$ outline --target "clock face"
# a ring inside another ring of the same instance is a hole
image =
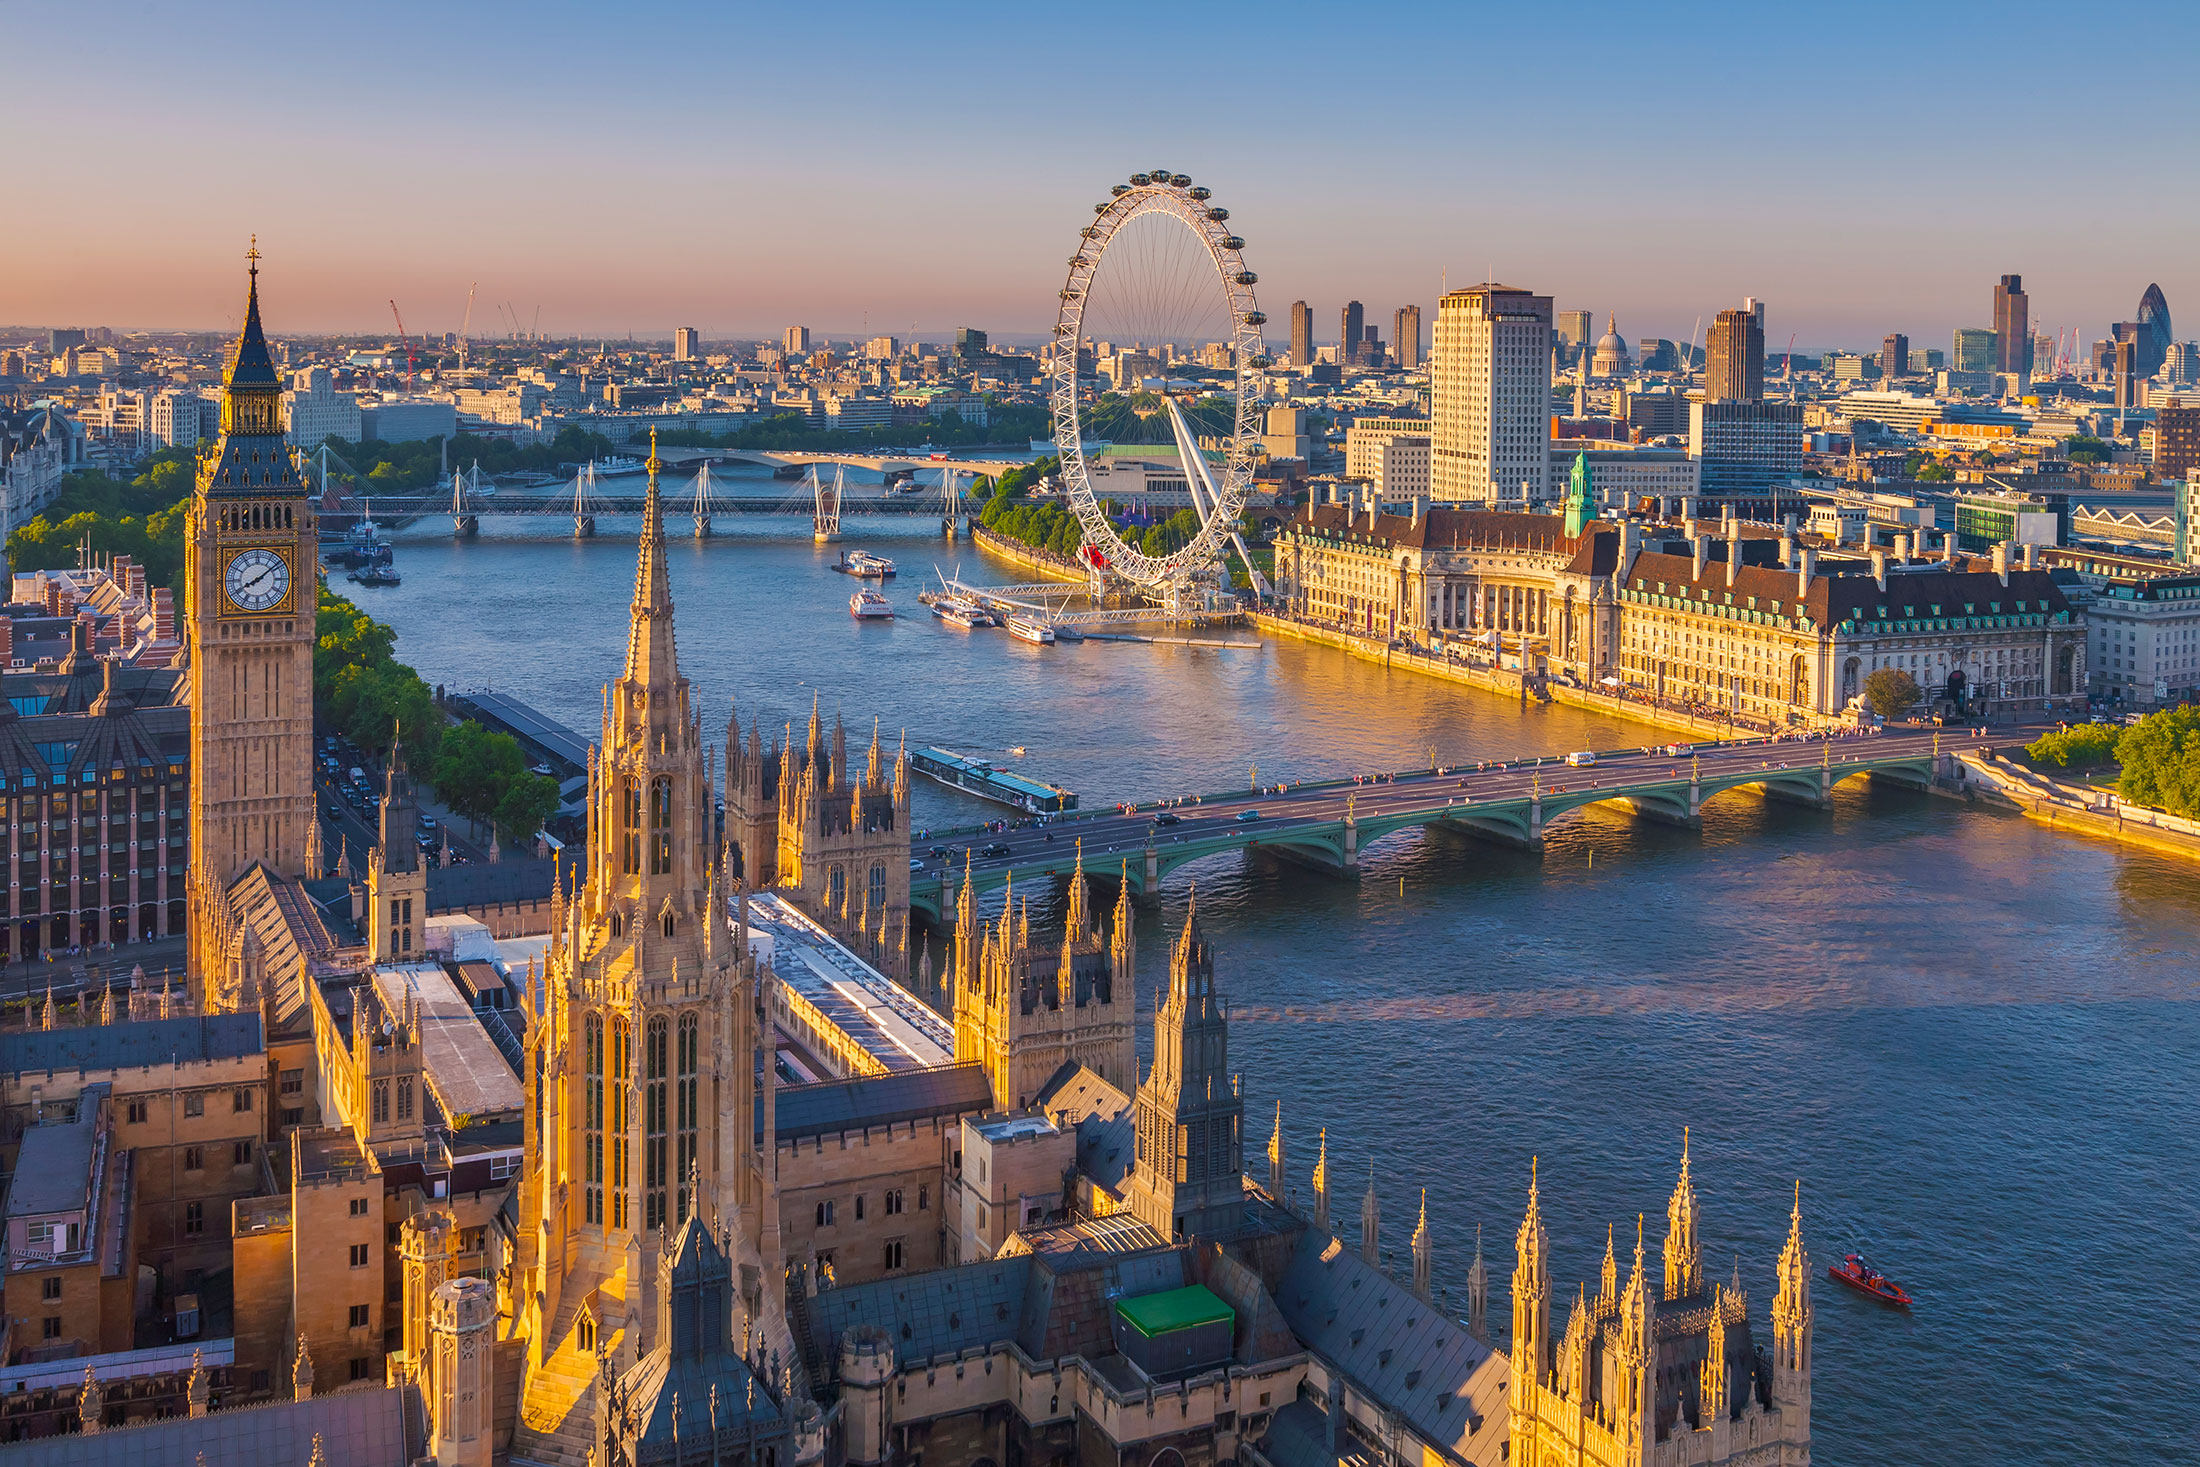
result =
[[[288,593],[290,582],[290,571],[286,561],[275,551],[263,548],[243,550],[230,560],[224,573],[224,586],[228,599],[240,609],[251,612],[264,612],[280,604]]]

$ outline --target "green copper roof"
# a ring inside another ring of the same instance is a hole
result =
[[[1235,1316],[1231,1307],[1202,1285],[1191,1286],[1117,1301],[1117,1309],[1125,1321],[1147,1338],[1207,1324],[1233,1321]]]

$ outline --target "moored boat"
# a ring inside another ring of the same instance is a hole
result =
[[[892,560],[860,550],[843,552],[839,561],[833,568],[839,572],[867,579],[886,579],[895,577],[897,573],[896,566]]]
[[[1906,1309],[1911,1307],[1912,1299],[1905,1289],[1869,1265],[1861,1255],[1847,1254],[1841,1264],[1828,1266],[1828,1275],[1834,1280],[1891,1306]]]
[[[857,619],[892,619],[895,614],[892,606],[885,596],[874,590],[864,588],[851,595],[848,604],[851,616]]]
[[[347,579],[364,586],[391,586],[400,584],[400,576],[387,562],[368,565],[352,573]]]
[[[1056,631],[1052,624],[1041,618],[1022,615],[1008,617],[1006,625],[1011,635],[1026,642],[1043,645],[1052,645],[1056,640]]]
[[[965,629],[992,625],[992,618],[985,610],[974,603],[955,598],[943,598],[933,603],[932,610],[935,617],[952,625]]]

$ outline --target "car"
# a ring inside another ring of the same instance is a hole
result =
[[[920,872],[924,869],[926,862],[921,858],[912,858],[910,861],[910,869],[912,873],[916,873]]]
[[[424,832],[416,833],[416,844],[424,850],[432,849],[436,843],[436,838],[431,834]]]
[[[434,833],[439,827],[439,822],[435,817],[421,813],[418,817],[418,828],[424,833]]]
[[[1582,750],[1569,753],[1564,756],[1564,764],[1569,767],[1590,767],[1596,763],[1597,757],[1593,751]]]
[[[1174,826],[1181,823],[1181,817],[1170,811],[1163,811],[1156,814],[1153,818],[1153,823],[1158,826]]]
[[[999,841],[986,844],[979,853],[988,859],[1005,857],[1010,854],[1009,847]]]
[[[1694,744],[1674,742],[1663,745],[1663,752],[1666,756],[1676,758],[1689,756],[1694,750]]]
[[[1235,819],[1240,822],[1246,822],[1259,821],[1264,817],[1259,809],[1247,809],[1238,813]]]
[[[946,848],[938,846],[928,848],[927,855],[929,859],[945,859],[949,853]]]

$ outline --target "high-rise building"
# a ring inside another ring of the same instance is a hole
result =
[[[314,505],[288,457],[281,387],[258,312],[256,246],[249,254],[248,309],[225,376],[220,440],[200,468],[188,522],[186,621],[191,709],[189,839],[193,870],[191,972],[194,993],[204,1000],[208,983],[225,984],[233,966],[220,914],[228,910],[231,886],[250,871],[264,868],[274,879],[302,878],[317,809],[312,780],[314,603],[318,540]]]
[[[1290,349],[1292,365],[1299,367],[1311,366],[1314,361],[1312,312],[1307,302],[1301,300],[1293,303],[1290,309]]]
[[[1707,340],[1704,391],[1706,401],[1754,402],[1763,398],[1763,319],[1761,305],[1750,299],[1743,309],[1719,311]]]
[[[1985,373],[1996,371],[1999,357],[1997,332],[1981,328],[1958,328],[1953,332],[1951,370],[1958,372]]]
[[[1890,333],[1884,339],[1880,360],[1882,376],[1890,379],[1907,373],[1909,361],[1909,347],[1907,335],[1900,333]]]
[[[2137,364],[2140,375],[2151,377],[2161,370],[2173,338],[2171,320],[2165,297],[2159,285],[2150,283],[2141,298],[2136,318],[2138,343],[2140,347]]]
[[[989,350],[989,339],[986,331],[976,328],[962,327],[957,329],[955,341],[956,354],[960,359],[987,354]]]
[[[1771,484],[1800,476],[1803,464],[1803,407],[1800,403],[1723,400],[1690,404],[1690,456],[1698,460],[1700,493],[1713,497],[1761,494]]]
[[[1339,359],[1339,366],[1350,366],[1364,359],[1364,311],[1361,302],[1354,300],[1347,303],[1342,312]]]
[[[783,350],[790,355],[805,354],[811,350],[811,334],[809,328],[802,326],[790,326],[784,333],[782,343]]]
[[[680,327],[675,330],[673,355],[675,361],[694,361],[702,358],[699,329],[692,327]]]
[[[1587,310],[1571,310],[1555,314],[1555,329],[1560,355],[1568,365],[1583,352],[1590,342],[1593,329],[1593,314]]]
[[[1992,370],[2010,373],[2029,372],[2031,368],[2031,339],[2028,322],[2028,299],[2022,287],[2021,275],[2003,275],[1994,291],[1994,328],[1996,335],[1996,356]]]
[[[871,338],[866,342],[864,354],[867,360],[880,361],[892,361],[900,355],[901,345],[899,339],[890,335],[884,335]]]
[[[2032,360],[2035,371],[2052,374],[2056,367],[2057,353],[2055,338],[2044,332],[2034,332],[2032,336]]]
[[[2113,406],[2119,409],[2131,409],[2140,406],[2140,385],[2144,375],[2139,371],[2140,343],[2136,340],[2122,340],[2115,343],[2113,354]]]
[[[1404,370],[1417,370],[1422,364],[1421,329],[1421,309],[1417,304],[1399,307],[1394,315],[1393,352],[1397,365]]]
[[[1433,342],[1431,494],[1437,501],[1518,503],[1543,501],[1548,492],[1552,298],[1514,287],[1491,284],[1446,293],[1439,302]]]
[[[2163,479],[2190,480],[2195,470],[2200,468],[2200,406],[2166,406],[2156,409],[2154,448],[2152,463],[2156,474]]]

